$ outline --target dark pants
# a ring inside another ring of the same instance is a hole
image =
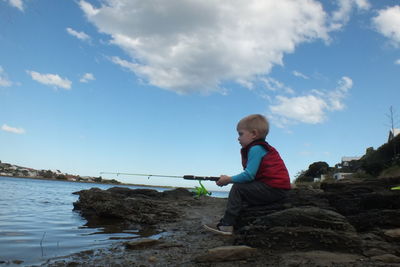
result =
[[[286,197],[287,190],[275,188],[269,186],[264,183],[258,181],[254,181],[249,183],[237,183],[233,184],[229,194],[228,201],[226,209],[225,214],[221,222],[224,225],[230,225],[234,226],[239,215],[242,209],[246,207],[251,206],[267,205],[280,200]]]

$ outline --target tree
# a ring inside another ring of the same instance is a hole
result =
[[[296,184],[298,183],[309,182],[313,182],[313,177],[309,177],[305,175],[306,171],[304,170],[303,170],[299,172],[295,175],[296,180],[295,178],[295,182]]]
[[[396,156],[393,156],[393,150],[395,147],[396,151],[400,151],[400,135],[398,135],[387,143],[384,144],[376,150],[370,152],[365,155],[361,158],[361,168],[369,174],[373,176],[377,176],[385,169],[390,167],[394,164],[398,164]]]
[[[308,170],[299,172],[296,179],[295,183],[308,182],[313,182],[315,177],[316,178],[320,178],[322,174],[328,174],[331,168],[329,167],[328,163],[320,161],[319,162],[315,162],[309,165],[309,166]]]
[[[50,170],[44,171],[46,170],[40,170],[39,172],[39,176],[42,176],[44,178],[53,178],[54,176],[53,172]]]
[[[59,176],[58,174],[56,178],[62,180],[67,180],[67,178],[64,174],[60,174]]]
[[[311,164],[305,174],[305,175],[313,178],[315,177],[319,177],[323,174],[327,174],[329,170],[329,166],[328,163],[320,161],[319,162],[315,162]]]
[[[99,177],[93,179],[93,180],[98,183],[101,183],[102,181],[102,177],[101,176]]]

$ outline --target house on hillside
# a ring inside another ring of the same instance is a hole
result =
[[[346,173],[342,172],[338,172],[333,174],[333,178],[336,180],[340,180],[342,179],[349,178],[354,174],[352,173]]]
[[[351,161],[359,160],[362,158],[360,157],[342,157],[341,162],[341,166],[343,167],[347,167],[351,166]]]
[[[389,131],[388,142],[389,142],[395,137],[400,134],[400,129],[394,128]]]
[[[346,156],[341,158],[341,163],[336,165],[337,172],[333,174],[333,178],[337,180],[339,180],[351,177],[356,168],[357,162],[357,161],[361,159],[361,157],[354,156],[350,157]]]

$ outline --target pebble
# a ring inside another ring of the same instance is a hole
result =
[[[386,230],[384,233],[385,235],[392,238],[399,239],[400,237],[400,228],[398,228],[394,229]]]
[[[204,255],[198,256],[195,260],[195,261],[200,262],[214,262],[225,261],[244,260],[253,256],[257,250],[248,246],[240,245],[242,246],[226,246],[218,247],[211,249],[208,250]]]
[[[381,261],[387,263],[400,263],[400,257],[398,257],[392,254],[386,254],[382,255],[376,256],[371,257],[371,259]]]
[[[150,247],[155,245],[161,242],[160,241],[155,239],[144,238],[146,239],[141,239],[139,240],[126,242],[125,245],[127,249],[142,249]]]

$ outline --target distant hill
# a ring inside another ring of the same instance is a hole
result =
[[[328,178],[332,178],[334,173],[340,172],[345,173],[354,173],[353,177],[367,178],[370,177],[379,177],[400,176],[400,135],[397,135],[388,142],[384,144],[377,149],[371,147],[366,150],[366,154],[362,156],[359,160],[354,160],[347,162],[346,166],[342,166],[342,164],[337,164],[333,167],[331,167],[325,162],[320,161],[310,164],[307,170],[303,171],[298,174],[295,183],[309,182],[313,182],[315,178],[320,177],[323,175]]]
[[[400,168],[400,135],[395,136],[390,142],[386,143],[381,146],[376,150],[372,148],[368,148],[365,155],[359,160],[359,167],[367,173],[373,176],[379,176],[384,174],[385,170],[391,169]]]

